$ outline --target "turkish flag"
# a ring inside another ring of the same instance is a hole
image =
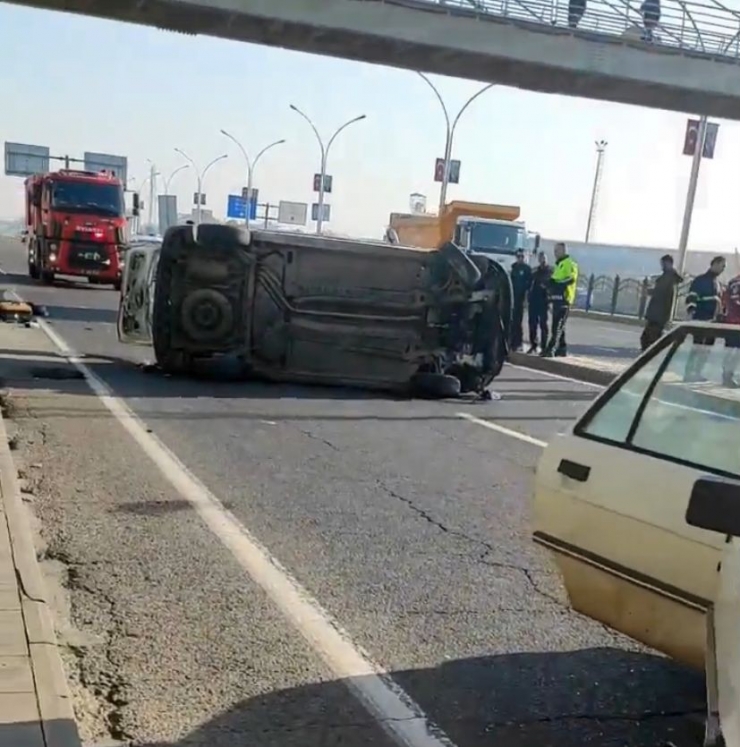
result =
[[[441,158],[437,158],[435,165],[435,171],[434,182],[444,182],[445,166],[445,161]]]
[[[683,150],[683,154],[687,156],[693,156],[696,150],[700,124],[698,120],[689,119],[687,122],[684,145]]]

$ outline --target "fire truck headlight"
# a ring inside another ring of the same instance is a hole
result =
[[[111,261],[110,258],[106,258],[103,262],[102,264],[106,266],[110,266],[111,265]]]
[[[54,262],[56,262],[57,258],[57,257],[56,253],[52,252],[49,255],[49,261],[53,263]]]

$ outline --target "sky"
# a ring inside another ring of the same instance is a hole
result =
[[[365,113],[366,119],[342,132],[330,150],[327,171],[334,177],[330,229],[360,237],[380,237],[392,211],[408,211],[410,193],[423,193],[432,209],[439,203],[439,185],[433,182],[435,158],[444,155],[445,120],[435,95],[415,72],[197,36],[0,4],[0,140],[48,146],[54,155],[81,157],[84,150],[128,156],[130,177],[145,178],[150,158],[164,176],[184,162],[174,149],[185,150],[201,167],[224,152],[229,157],[209,170],[203,189],[216,216],[224,217],[228,193],[239,193],[247,178],[242,153],[219,132],[223,128],[236,136],[252,156],[275,139],[287,140],[264,156],[254,171],[261,202],[313,202],[312,181],[320,161],[319,145],[307,123],[288,107],[293,103],[309,115],[326,138],[346,120]],[[462,161],[460,184],[449,187],[448,198],[520,205],[528,228],[550,238],[583,240],[596,162],[595,140],[608,141],[593,241],[675,248],[680,231],[691,159],[681,154],[687,115],[495,86],[475,101],[462,117],[456,133],[453,156]],[[715,158],[702,163],[689,249],[730,250],[740,245],[740,124],[721,120]],[[482,84],[432,75],[453,115]],[[22,179],[0,175],[0,218],[16,218],[23,210]],[[176,175],[169,191],[178,195],[179,211],[189,211],[197,183],[192,168]]]

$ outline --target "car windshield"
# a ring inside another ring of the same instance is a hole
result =
[[[51,204],[53,208],[75,212],[81,212],[98,213],[113,216],[120,216],[124,214],[124,203],[122,190],[119,185],[107,183],[99,183],[84,181],[54,181],[51,187]]]
[[[471,223],[470,228],[470,248],[476,252],[515,255],[518,250],[523,248],[524,242],[524,234],[523,229],[517,226],[491,223]]]

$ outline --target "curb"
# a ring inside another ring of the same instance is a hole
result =
[[[32,532],[24,513],[17,473],[10,449],[4,419],[0,413],[0,498],[3,502],[10,535],[12,557],[17,570],[22,612],[28,643],[42,729],[46,747],[82,747],[75,719],[72,701],[57,642],[45,586],[36,555]]]
[[[620,372],[616,372],[573,363],[555,358],[543,358],[518,352],[512,352],[509,356],[509,363],[521,367],[565,377],[601,386],[606,386],[616,379]]]
[[[581,309],[571,309],[570,316],[576,318],[623,325],[630,326],[636,326],[640,327],[644,325],[644,320],[634,317],[623,315],[614,315],[602,312],[587,312]]]

